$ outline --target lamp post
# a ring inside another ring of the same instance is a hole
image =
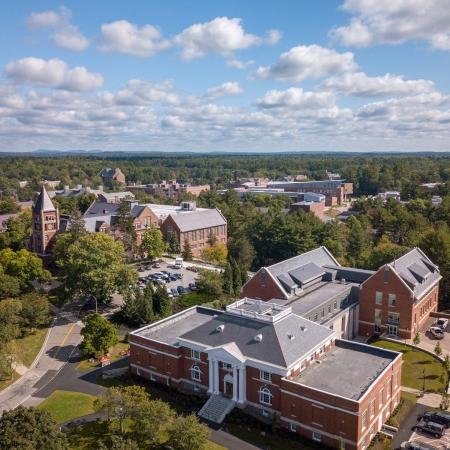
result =
[[[423,395],[425,392],[425,377],[426,371],[427,370],[423,369],[423,390],[422,388]]]
[[[95,312],[97,315],[98,311],[98,304],[96,296],[92,295],[91,296],[95,301]]]

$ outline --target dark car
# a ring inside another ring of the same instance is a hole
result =
[[[160,268],[161,267],[159,263],[155,263],[150,267],[155,268]]]
[[[146,270],[145,269],[143,266],[139,266],[137,269],[138,272],[142,272]]]
[[[418,422],[414,428],[414,430],[421,431],[421,432],[430,434],[438,438],[442,437],[445,433],[445,429],[444,425],[430,421],[427,421],[422,418]]]
[[[179,295],[179,293],[177,289],[175,288],[171,288],[172,295],[175,297]]]
[[[445,428],[449,428],[450,426],[450,414],[444,412],[438,411],[427,411],[419,418],[428,421],[429,421],[440,424],[445,426]]]
[[[403,449],[414,450],[436,450],[436,448],[420,442],[405,442],[401,444],[401,448]]]
[[[196,273],[200,270],[196,267],[192,266],[188,266],[187,268],[186,266],[186,270],[188,270]]]
[[[189,289],[193,291],[199,290],[198,289],[198,288],[196,284],[197,283],[190,283],[189,285]]]
[[[177,290],[180,295],[181,295],[185,293],[186,293],[186,289],[183,286],[179,285],[181,286],[177,286]]]
[[[145,264],[145,270],[151,270],[152,266],[151,264],[147,264],[146,266]]]
[[[176,281],[178,280],[178,276],[177,278],[174,274],[173,274],[169,275],[170,282],[171,281]]]

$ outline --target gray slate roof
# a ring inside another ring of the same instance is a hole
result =
[[[226,220],[218,209],[205,209],[207,210],[190,211],[185,213],[171,214],[170,215],[179,228],[181,232],[185,232],[217,226],[225,225],[227,224]]]
[[[334,336],[333,331],[294,314],[290,314],[274,323],[241,317],[223,312],[216,311],[215,315],[208,321],[181,335],[180,338],[197,342],[210,347],[217,347],[234,342],[245,357],[284,367],[288,367],[325,340]],[[262,342],[256,342],[254,338],[258,334],[262,334]],[[217,331],[218,325],[225,325],[223,332]],[[203,308],[198,307],[197,311],[201,314]],[[294,339],[289,339],[289,334],[294,334]],[[300,328],[304,326],[304,331]]]
[[[390,263],[389,265],[405,282],[414,293],[415,297],[419,298],[442,278],[438,268],[419,248],[415,248],[404,255]]]
[[[102,178],[112,178],[118,173],[120,169],[116,168],[105,168],[104,170],[103,168],[99,174]]]
[[[83,216],[85,219],[90,217],[105,216],[113,215],[117,214],[120,206],[120,204],[115,203],[99,202],[97,201],[92,203],[86,211]]]
[[[56,209],[55,208],[46,190],[44,185],[42,185],[40,192],[35,202],[33,207],[33,211],[53,211]]]
[[[266,268],[266,269],[273,277],[279,281],[287,296],[291,295],[289,287],[303,284],[315,278],[319,278],[325,273],[324,266],[329,265],[340,267],[340,265],[326,248],[322,246],[318,248],[286,260],[280,262]]]

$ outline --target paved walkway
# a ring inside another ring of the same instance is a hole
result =
[[[413,388],[402,386],[401,389],[403,391],[416,394],[418,398],[417,403],[433,408],[439,408],[441,403],[442,398],[440,394],[432,393],[425,393],[422,397],[421,395],[422,391]]]
[[[6,410],[12,409],[23,403],[55,377],[64,366],[81,341],[80,330],[81,332],[81,325],[71,311],[58,313],[45,341],[40,353],[32,366],[13,384],[0,392],[0,413]]]

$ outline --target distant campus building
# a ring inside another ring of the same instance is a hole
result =
[[[375,271],[343,267],[324,246],[267,267],[260,268],[242,288],[241,298],[223,311],[197,306],[130,333],[131,369],[135,375],[188,392],[205,395],[205,404],[198,414],[205,419],[219,424],[234,407],[242,408],[248,413],[278,421],[280,426],[330,447],[365,450],[400,402],[401,354],[351,341],[359,335],[368,336],[379,333],[408,338],[418,331],[432,311],[436,311],[440,276],[438,268],[417,248]]]
[[[168,181],[164,180],[160,183],[156,184],[136,185],[128,186],[128,189],[135,191],[142,191],[148,194],[169,199],[181,200],[187,194],[197,197],[202,193],[210,190],[210,185],[192,185],[188,183],[180,183],[174,179]]]
[[[121,184],[125,184],[126,183],[126,179],[124,174],[121,170],[120,168],[105,168],[100,171],[99,175],[102,179],[104,184],[109,185],[110,185],[112,181],[115,181]]]

